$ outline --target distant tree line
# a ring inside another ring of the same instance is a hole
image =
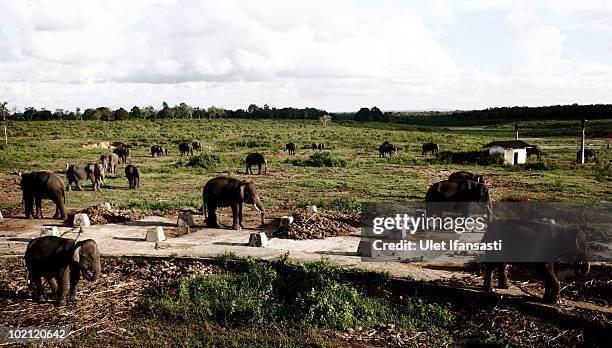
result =
[[[82,111],[79,107],[74,110],[57,109],[53,111],[28,107],[22,112],[10,111],[6,102],[0,102],[0,120],[101,120],[106,121],[136,119],[156,120],[161,119],[206,119],[229,118],[252,119],[291,119],[320,120],[324,116],[328,117],[329,113],[324,110],[313,108],[296,108],[290,107],[280,108],[270,107],[266,104],[262,107],[252,103],[245,109],[230,110],[211,106],[207,108],[193,107],[185,103],[172,106],[163,101],[161,109],[156,109],[152,106],[141,107],[135,106],[128,110],[121,108],[114,110],[107,107],[89,108]],[[573,104],[536,107],[503,107],[464,111],[413,111],[383,112],[377,107],[362,107],[357,112],[333,113],[333,119],[338,121],[351,120],[362,122],[387,122],[426,125],[470,125],[494,123],[502,121],[535,120],[548,120],[605,119],[612,118],[612,104],[601,104],[583,105]]]
[[[269,107],[267,104],[262,107],[252,104],[246,109],[229,110],[213,106],[206,108],[193,107],[185,103],[172,106],[163,101],[161,109],[157,110],[152,106],[141,107],[137,106],[132,107],[129,111],[123,108],[113,110],[107,107],[89,108],[82,111],[79,107],[74,110],[57,109],[53,111],[31,107],[26,107],[23,112],[9,111],[6,102],[0,104],[0,119],[33,121],[58,120],[98,120],[107,121],[137,119],[155,120],[160,119],[206,119],[229,118],[258,119],[299,119],[318,120],[329,113],[324,110],[313,108],[294,108],[290,107],[280,108]]]

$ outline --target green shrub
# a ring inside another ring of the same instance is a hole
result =
[[[272,146],[271,142],[267,140],[255,139],[249,139],[245,140],[241,140],[233,143],[232,145],[235,147],[260,148],[263,147],[268,148]]]
[[[271,262],[265,262],[248,259],[228,273],[190,278],[181,278],[153,288],[149,296],[141,300],[139,308],[144,315],[170,320],[201,321],[211,321],[224,325],[258,325],[265,324],[275,326],[340,330],[359,327],[371,328],[381,323],[394,323],[398,326],[411,329],[435,327],[448,327],[452,319],[450,313],[442,307],[414,302],[396,303],[383,298],[370,296],[360,291],[344,279],[345,271],[324,260],[295,264],[286,255]],[[387,279],[388,275],[383,275],[370,282]],[[226,263],[231,256],[225,255],[223,259]]]
[[[600,181],[611,181],[612,179],[612,162],[605,162],[597,160],[594,166],[593,165],[593,169],[595,180]]]
[[[433,162],[435,164],[462,164],[495,165],[503,164],[503,158],[500,156],[490,156],[487,151],[466,151],[460,152],[442,151],[437,153]]]
[[[186,165],[191,167],[202,168],[209,170],[217,168],[225,162],[224,158],[218,155],[211,153],[203,153],[198,155],[190,157],[187,162]]]
[[[328,151],[321,151],[323,152],[318,152],[312,155],[307,159],[301,159],[289,160],[289,162],[295,166],[321,167],[346,167],[349,162],[345,159],[335,155]]]

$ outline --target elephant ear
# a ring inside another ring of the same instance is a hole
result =
[[[20,185],[23,178],[20,172],[19,175],[14,178],[15,183],[18,185]]]
[[[239,187],[239,195],[241,200],[244,200],[245,196],[245,191],[246,183],[241,183]]]

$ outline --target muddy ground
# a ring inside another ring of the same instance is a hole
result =
[[[70,326],[69,337],[77,337],[83,335],[104,337],[104,341],[128,342],[131,336],[131,320],[138,317],[136,305],[149,286],[183,276],[209,275],[223,270],[207,261],[148,258],[103,258],[103,276],[94,283],[81,281],[78,302],[59,308],[49,301],[37,303],[32,300],[22,259],[18,257],[0,259],[0,327],[59,325]],[[596,344],[584,327],[567,325],[518,308],[504,301],[490,302],[482,301],[476,296],[469,298],[458,298],[451,293],[441,296],[425,292],[416,294],[393,282],[379,288],[369,285],[367,279],[356,279],[356,283],[365,291],[401,302],[410,300],[439,304],[450,309],[455,317],[459,318],[456,330],[465,329],[460,323],[470,322],[480,329],[490,331],[523,345],[589,345]],[[563,283],[562,302],[571,299],[582,299],[591,302],[609,303],[610,275],[610,266],[595,268],[591,279]],[[330,334],[335,339],[352,344],[365,344],[399,346],[416,343],[427,345],[416,336],[397,332],[393,326],[382,325],[374,329],[361,332],[352,330]],[[607,314],[584,311],[573,314],[592,322],[612,325],[612,314]],[[475,275],[461,284],[446,284],[468,288],[480,286],[482,278]],[[528,273],[510,272],[513,285],[526,283],[523,277]],[[537,282],[527,282],[526,286],[535,288],[541,285]]]

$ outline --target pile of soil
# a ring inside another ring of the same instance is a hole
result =
[[[92,225],[96,225],[112,223],[123,223],[125,222],[143,219],[146,215],[145,213],[137,211],[123,210],[107,210],[106,208],[98,206],[92,206],[77,213],[85,213],[87,214]],[[74,213],[69,216],[69,221],[72,221],[74,217]]]
[[[334,218],[333,216],[319,213],[301,211],[293,214],[294,222],[290,225],[281,227],[275,232],[274,237],[285,239],[295,239],[299,240],[308,239],[322,239],[327,237],[342,236],[348,236],[355,232],[351,225],[347,223]]]
[[[102,275],[94,282],[89,282],[83,279],[79,282],[78,300],[58,309],[51,300],[50,288],[46,285],[46,301],[39,303],[32,300],[32,290],[28,285],[27,274],[23,258],[0,258],[0,327],[57,326],[68,326],[68,337],[75,337],[84,332],[94,332],[117,336],[119,340],[130,334],[126,329],[122,328],[122,324],[132,316],[140,298],[150,285],[184,276],[190,277],[217,273],[218,269],[201,261],[189,260],[174,260],[143,258],[102,258]]]

